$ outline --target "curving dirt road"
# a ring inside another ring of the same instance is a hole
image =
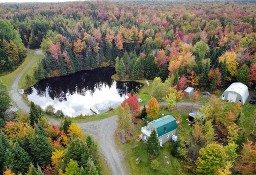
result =
[[[35,62],[35,59],[31,59],[29,63],[25,66],[23,70],[21,70],[15,79],[12,85],[11,91],[10,92],[10,96],[13,102],[16,104],[17,108],[21,109],[27,112],[29,112],[30,109],[28,105],[23,101],[21,96],[18,91],[19,87],[18,88],[18,84],[22,76],[25,72],[32,64],[33,63]],[[34,52],[38,55],[41,55],[42,53],[42,51],[40,50],[38,50]]]

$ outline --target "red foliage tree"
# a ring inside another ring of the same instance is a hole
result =
[[[158,51],[155,59],[155,63],[159,66],[157,67],[160,67],[167,63],[168,62],[168,58],[165,54],[165,51],[161,49],[161,50]]]
[[[57,44],[52,44],[50,47],[49,51],[50,51],[52,57],[56,59],[58,59],[58,57],[61,53],[60,44],[60,42],[55,43]]]
[[[123,106],[121,107],[125,107],[125,106],[127,103],[130,108],[130,112],[131,111],[133,117],[137,116],[140,112],[140,106],[138,100],[138,96],[133,94],[132,96],[132,94],[128,94],[128,98],[127,98],[123,101],[121,105]]]
[[[178,80],[177,84],[177,88],[180,90],[184,90],[187,86],[187,83],[188,79],[184,76],[183,76]]]
[[[240,161],[237,164],[236,169],[242,173],[240,174],[245,174],[243,175],[250,174],[254,174],[256,171],[256,145],[251,142],[247,142],[249,143],[244,144],[243,151],[242,149]]]
[[[256,63],[252,63],[254,64],[251,64],[249,71],[249,77],[251,82],[256,81]]]

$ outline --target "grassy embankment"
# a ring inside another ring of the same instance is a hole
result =
[[[35,51],[34,51],[31,56],[32,57],[36,60],[32,63],[32,65],[26,70],[28,71],[25,71],[21,78],[19,82],[19,87],[24,88],[22,89],[27,89],[29,87],[33,85],[37,82],[34,78],[33,73],[34,75],[34,71],[38,66],[38,64],[43,57],[44,57],[44,53],[43,53],[39,55],[36,54]],[[26,79],[26,75],[27,76],[31,77],[31,81],[29,83]]]
[[[28,50],[27,55],[27,56],[24,61],[17,69],[12,72],[2,76],[0,78],[2,81],[7,87],[10,92],[11,88],[13,82],[21,70],[33,59],[34,59],[31,67],[25,72],[21,78],[20,83],[19,81],[19,86],[23,88],[24,87],[28,87],[28,85],[26,85],[26,75],[33,75],[33,71],[35,66],[37,66],[38,61],[44,56],[42,55],[37,55],[35,50]]]

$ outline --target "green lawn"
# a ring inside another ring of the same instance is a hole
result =
[[[136,126],[136,130],[132,137],[130,138],[129,142],[125,144],[121,144],[117,137],[116,141],[118,145],[125,154],[125,160],[126,165],[132,174],[136,175],[140,174],[155,175],[162,175],[166,174],[167,175],[188,174],[184,169],[182,165],[182,161],[174,157],[170,153],[170,147],[172,143],[167,143],[162,146],[160,155],[157,158],[160,164],[160,170],[155,170],[151,169],[150,164],[150,160],[148,159],[147,148],[145,143],[136,141],[137,136],[141,134],[140,128],[142,127],[144,122],[140,121]],[[182,121],[180,126],[177,130],[176,134],[183,137],[187,140],[190,134],[191,128],[186,121],[187,114],[179,112],[175,110],[169,112],[166,108],[161,108],[160,115],[165,114],[163,115],[170,114],[175,117],[177,116],[181,117]],[[136,164],[136,159],[139,158],[141,163]],[[166,155],[169,158],[165,158]]]
[[[42,58],[43,55],[37,55],[35,54],[35,50],[28,50],[27,55],[27,56],[24,61],[17,69],[10,73],[0,77],[1,81],[7,86],[8,90],[11,90],[11,87],[13,82],[17,76],[20,71],[29,63],[31,59],[38,59]],[[31,75],[34,73],[32,71],[34,66],[36,65],[37,61],[34,61],[32,66],[25,72],[26,76],[28,73]],[[25,75],[23,75],[20,82],[19,81],[19,85],[21,85],[21,87],[25,86]]]

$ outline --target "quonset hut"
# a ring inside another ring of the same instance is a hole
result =
[[[227,101],[237,103],[235,102],[240,102],[241,104],[245,104],[246,101],[249,96],[249,94],[248,87],[242,83],[240,82],[234,82],[236,83],[232,83],[223,93],[221,97],[221,99]]]

